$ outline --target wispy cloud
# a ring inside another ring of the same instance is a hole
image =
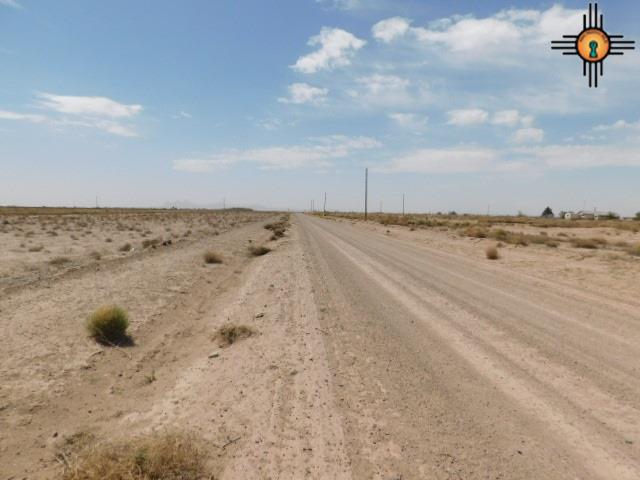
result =
[[[418,149],[394,156],[387,162],[375,168],[378,173],[455,174],[540,174],[547,171],[562,170],[580,170],[607,167],[640,167],[640,157],[635,146],[629,145],[622,146],[612,145],[552,145],[514,146],[506,148],[491,148],[480,146],[464,146],[452,148],[436,148]],[[524,139],[536,141],[545,133],[542,131],[523,134]]]
[[[544,11],[515,9],[503,10],[489,17],[479,18],[472,16],[454,16],[440,19],[427,26],[412,26],[411,18],[393,17],[377,22],[372,28],[372,35],[380,42],[389,43],[407,38],[423,47],[440,51],[445,58],[452,60],[459,58],[475,63],[502,63],[522,58],[521,51],[536,52],[540,49],[529,49],[528,46],[539,45],[565,33],[574,30],[581,25],[582,10],[566,9],[558,4]],[[478,55],[478,45],[482,45],[483,54]]]
[[[41,108],[52,110],[54,114],[45,115],[41,114],[0,110],[0,120],[28,122],[38,124],[44,124],[59,129],[71,127],[79,127],[100,130],[110,134],[125,137],[135,137],[140,136],[132,125],[120,123],[119,118],[127,118],[137,115],[143,108],[139,105],[126,105],[104,97],[63,96],[46,93],[37,94],[37,105]]]
[[[478,172],[495,171],[500,169],[500,153],[495,150],[486,148],[462,147],[447,149],[420,149],[410,153],[397,156],[387,166],[377,167],[377,171],[385,173],[415,173],[448,174],[474,173]]]
[[[315,73],[321,70],[330,70],[336,67],[340,67],[349,65],[354,54],[366,44],[366,41],[358,38],[349,32],[338,28],[333,28],[323,27],[319,35],[314,36],[309,40],[308,44],[313,47],[318,46],[317,50],[309,54],[300,57],[292,67],[293,69],[303,73]]]
[[[192,115],[190,113],[183,111],[179,111],[177,114],[173,115],[173,118],[176,119],[188,119],[192,118]]]
[[[604,124],[598,125],[593,129],[596,131],[627,130],[640,130],[640,121],[633,122],[629,122],[622,119],[617,121],[612,124]]]
[[[495,112],[491,119],[491,123],[499,126],[514,127],[521,125],[525,127],[530,127],[534,120],[534,117],[529,115],[523,115],[517,110],[504,110]]]
[[[118,118],[125,117],[131,117],[138,114],[142,111],[142,106],[137,104],[128,105],[118,102],[106,97],[72,96],[57,95],[48,93],[40,93],[38,96],[40,100],[40,105],[44,107],[61,113]]]
[[[279,98],[278,101],[282,103],[301,104],[317,104],[322,103],[325,101],[328,94],[328,89],[324,88],[316,87],[306,83],[295,83],[288,86],[288,96]]]
[[[487,111],[480,109],[459,109],[447,112],[448,118],[449,118],[447,124],[457,126],[470,126],[484,124],[489,120],[489,114]]]
[[[395,112],[388,114],[389,119],[391,119],[396,125],[405,130],[413,132],[420,132],[424,131],[427,127],[428,117],[414,113]]]
[[[400,17],[393,17],[381,21],[375,24],[372,28],[372,34],[374,38],[385,43],[390,43],[396,38],[404,36],[411,29],[411,21],[408,19]]]
[[[539,143],[543,141],[545,136],[544,130],[537,128],[522,128],[513,133],[512,140],[515,143],[523,144],[528,143]]]
[[[47,121],[47,117],[42,115],[34,114],[28,114],[22,113],[3,110],[0,110],[0,120],[9,120],[24,121],[32,123],[44,123]]]
[[[515,151],[521,155],[524,155],[548,168],[561,169],[586,169],[600,167],[640,167],[640,159],[637,148],[629,146],[594,145],[549,145],[536,147],[524,147]]]
[[[208,172],[227,168],[240,163],[250,163],[255,164],[261,169],[292,169],[313,167],[320,168],[331,166],[334,160],[347,157],[361,150],[373,149],[382,146],[377,140],[369,137],[351,137],[340,135],[325,137],[310,138],[308,144],[302,145],[277,146],[244,150],[234,149],[221,152],[202,158],[184,158],[173,161],[173,166],[175,170],[191,172]]]
[[[0,0],[0,6],[4,6],[13,8],[17,9],[21,9],[23,7],[15,0]]]

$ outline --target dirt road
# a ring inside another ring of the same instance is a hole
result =
[[[259,223],[151,256],[0,297],[0,328],[4,333],[0,361],[0,478],[52,478],[61,466],[53,459],[60,440],[85,432],[101,442],[166,428],[193,431],[209,441],[215,478],[331,479],[640,479],[640,305],[636,299],[622,301],[612,293],[572,289],[549,278],[534,277],[487,260],[455,254],[360,226],[296,214],[285,238],[268,244],[275,250],[261,258],[248,258],[245,245],[266,242],[269,234]],[[82,335],[81,321],[102,296],[132,309],[135,345],[123,351],[97,346]],[[254,328],[255,336],[222,349],[211,338],[216,329],[231,321]],[[204,248],[214,248],[225,257],[225,264],[206,268],[200,259]],[[48,335],[40,335],[43,323]]]
[[[316,299],[327,313],[322,320],[338,393],[354,478],[595,478],[640,479],[640,309],[638,304],[607,300],[607,291],[598,297],[511,272],[496,265],[466,259],[362,230],[348,224],[298,216],[304,245],[313,266]]]

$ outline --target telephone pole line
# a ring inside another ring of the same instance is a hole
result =
[[[364,217],[365,221],[367,220],[368,212],[368,168],[366,168],[365,171],[365,202]]]
[[[323,216],[326,215],[326,207],[327,195],[325,191],[324,196],[323,212]]]
[[[404,217],[405,213],[405,195],[403,192],[402,197],[402,214]]]

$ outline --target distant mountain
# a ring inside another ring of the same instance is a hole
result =
[[[223,209],[223,202],[213,203],[199,204],[186,200],[178,200],[170,202],[165,202],[160,208],[197,209]],[[281,211],[287,211],[287,208],[283,208],[271,207],[259,204],[248,204],[250,205],[243,204],[227,203],[225,208],[246,208],[254,210]]]

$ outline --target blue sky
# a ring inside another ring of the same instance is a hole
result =
[[[599,89],[588,89],[578,57],[563,57],[549,48],[550,40],[578,33],[587,2],[362,0],[196,1],[70,1],[0,0],[0,204],[45,205],[93,205],[96,195],[104,206],[158,206],[177,201],[201,205],[229,204],[301,209],[328,194],[328,209],[362,209],[363,169],[370,167],[370,202],[375,210],[398,211],[405,192],[409,211],[524,212],[538,214],[547,204],[556,209],[596,208],[630,214],[640,210],[640,123],[639,52],[607,58]],[[607,31],[640,40],[640,3],[628,1],[600,2]]]

